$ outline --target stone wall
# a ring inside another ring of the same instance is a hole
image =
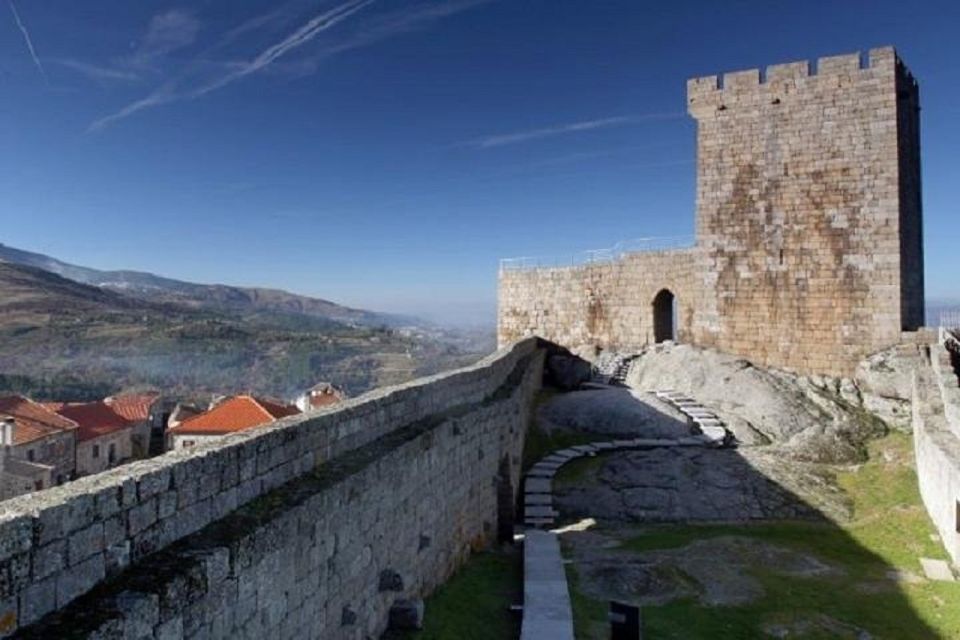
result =
[[[574,348],[584,344],[629,348],[650,337],[641,327],[649,322],[648,291],[681,285],[687,293],[679,338],[703,347],[714,347],[764,365],[806,373],[849,376],[865,356],[898,343],[903,330],[913,330],[923,322],[923,265],[920,191],[918,93],[915,82],[891,48],[871,50],[865,67],[858,54],[819,59],[815,75],[806,61],[726,74],[688,81],[688,110],[698,123],[697,247],[678,256],[674,251],[638,258],[633,254],[612,263],[562,269],[500,272],[499,338],[503,343],[532,333]],[[621,312],[616,321],[595,323],[594,308]]]
[[[944,545],[956,565],[960,566],[960,483],[960,382],[950,363],[950,355],[942,345],[936,344],[930,347],[930,364],[918,368],[914,384],[913,413],[913,428],[918,481],[923,502],[937,528]]]
[[[542,373],[543,351],[531,340],[518,343],[471,367],[374,392],[319,413],[289,418],[270,426],[81,479],[69,485],[5,503],[0,520],[0,620],[4,633],[24,638],[74,637],[189,638],[193,637],[362,638],[378,635],[386,626],[388,609],[398,597],[423,597],[455,570],[472,548],[483,545],[512,524],[501,520],[512,512],[529,410]]]
[[[675,295],[677,303],[677,335],[681,341],[693,341],[693,316],[699,293],[696,276],[696,250],[675,250],[657,252],[628,254],[620,260],[571,268],[541,269],[529,271],[505,271],[500,274],[498,339],[502,344],[521,337],[539,335],[579,352],[589,345],[604,348],[637,348],[653,342],[653,302],[658,292],[665,288]]]

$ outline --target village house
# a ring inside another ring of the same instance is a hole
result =
[[[281,418],[301,413],[296,407],[249,395],[238,395],[219,402],[206,412],[185,419],[177,425],[167,429],[168,450],[176,450],[186,448],[208,440],[218,438],[233,432],[241,431],[269,424]]]
[[[0,436],[2,440],[2,452],[0,456],[0,498],[4,499],[61,484],[74,477],[76,470],[75,448],[78,424],[23,396],[11,395],[0,397]]]
[[[133,458],[141,458],[162,453],[162,449],[157,451],[151,451],[151,440],[159,438],[161,444],[169,413],[170,401],[164,399],[159,393],[134,393],[111,396],[104,399],[104,404],[132,424],[131,437],[131,452]]]
[[[302,412],[323,408],[340,402],[346,398],[346,394],[339,388],[328,382],[322,382],[317,384],[296,398],[295,403],[296,407]]]
[[[98,473],[133,458],[132,445],[132,433],[134,424],[124,418],[103,402],[99,401],[86,403],[71,403],[54,405],[58,414],[75,422],[78,426],[76,434],[76,473],[81,476]]]

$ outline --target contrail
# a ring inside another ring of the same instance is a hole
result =
[[[30,55],[37,68],[47,84],[49,84],[49,80],[45,71],[36,53],[29,34],[18,13],[15,7],[13,0],[9,0],[9,5],[17,25],[22,34]]]
[[[303,45],[312,40],[320,33],[327,30],[376,1],[377,0],[351,0],[339,6],[315,17],[303,25],[292,34],[280,42],[272,45],[238,70],[192,92],[190,97],[199,97],[262,69],[266,67],[290,50]]]
[[[312,40],[318,35],[365,8],[377,0],[349,0],[336,7],[316,16],[300,27],[288,37],[264,50],[252,60],[244,63],[236,70],[190,91],[180,88],[185,81],[183,76],[169,81],[144,98],[128,105],[115,113],[103,117],[93,122],[88,128],[88,132],[98,131],[117,121],[146,109],[184,99],[196,99],[264,68],[289,51],[303,45]]]

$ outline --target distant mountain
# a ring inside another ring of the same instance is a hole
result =
[[[440,341],[380,326],[364,326],[304,313],[260,312],[255,305],[248,314],[211,305],[171,302],[176,296],[139,297],[74,281],[35,266],[0,261],[0,391],[14,390],[51,397],[64,390],[63,400],[80,399],[103,390],[149,386],[181,395],[251,391],[287,397],[320,381],[331,381],[352,394],[471,362],[480,355]]]
[[[423,325],[427,323],[412,318],[345,307],[327,300],[299,295],[276,289],[200,284],[172,279],[144,272],[126,270],[104,271],[71,264],[43,254],[26,251],[0,244],[0,261],[37,268],[77,282],[153,302],[174,303],[195,308],[231,312],[241,314],[276,314],[312,317],[360,326],[390,326]]]

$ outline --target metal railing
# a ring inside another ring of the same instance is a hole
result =
[[[692,248],[695,243],[695,235],[683,236],[652,237],[638,238],[619,242],[612,247],[601,249],[580,251],[567,256],[537,257],[519,257],[500,259],[500,271],[511,271],[571,267],[613,262],[633,253],[668,251]]]
[[[940,313],[939,328],[939,334],[940,342],[945,345],[949,342],[953,342],[956,345],[960,346],[960,311],[950,311]]]

